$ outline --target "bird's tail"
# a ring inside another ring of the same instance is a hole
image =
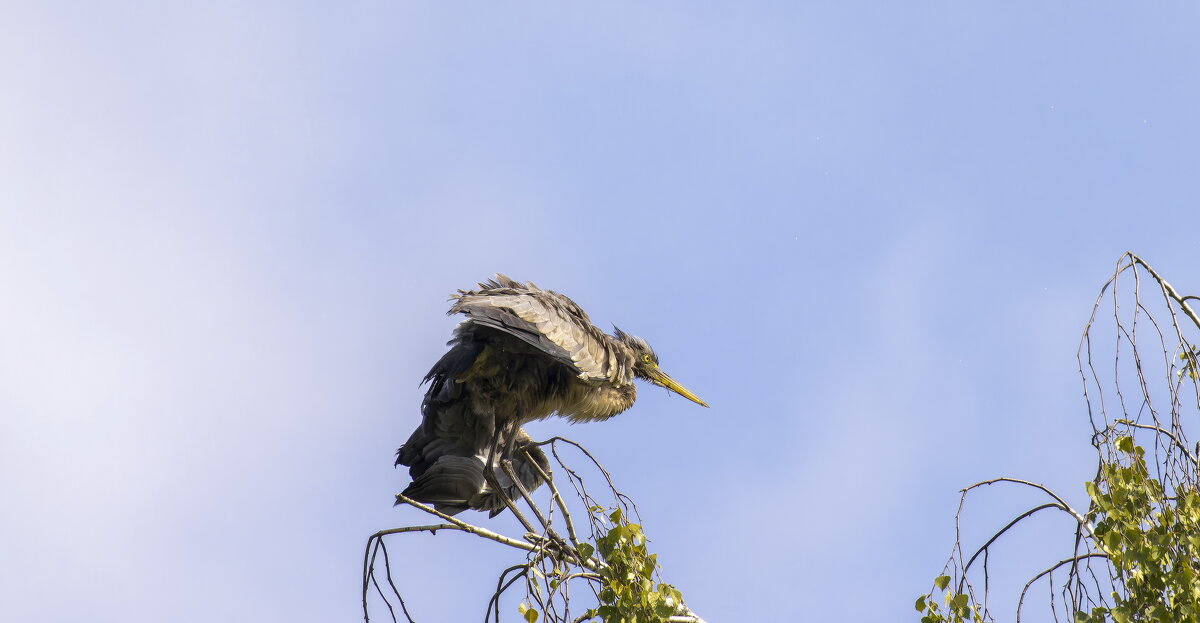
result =
[[[521,499],[520,490],[498,462],[508,460],[517,479],[530,494],[544,483],[542,475],[551,473],[547,454],[521,429],[517,430],[517,439],[509,453],[504,452],[505,444],[500,440],[501,452],[493,462],[492,469],[499,490],[490,485],[485,476],[485,467],[490,453],[486,451],[468,456],[441,451],[455,449],[423,437],[418,430],[398,452],[397,465],[408,465],[413,480],[403,492],[405,496],[417,501],[433,505],[437,510],[452,515],[468,509],[488,511],[493,518],[506,508],[504,495],[513,500]]]

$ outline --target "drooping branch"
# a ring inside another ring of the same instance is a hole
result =
[[[970,558],[963,567],[958,589],[961,593],[966,576],[975,560],[982,554],[986,553],[991,545],[1010,529],[1026,518],[1033,515],[1042,510],[1053,508],[1064,510],[1061,506],[1056,503],[1046,503],[1026,511],[1019,515],[995,533],[981,546],[976,551]]]
[[[1167,567],[1194,565],[1200,556],[1195,547],[1193,519],[1187,519],[1192,500],[1200,499],[1200,442],[1193,447],[1183,424],[1200,416],[1200,351],[1189,337],[1200,329],[1200,317],[1189,303],[1200,296],[1183,296],[1141,257],[1126,252],[1100,290],[1080,338],[1077,359],[1085,404],[1093,429],[1092,444],[1097,452],[1096,477],[1087,484],[1090,504],[1086,511],[1075,509],[1049,488],[1028,480],[1006,477],[982,481],[964,489],[956,515],[954,547],[934,590],[944,590],[948,611],[931,606],[933,590],[916,604],[934,621],[994,620],[986,604],[993,588],[987,565],[999,538],[1018,525],[1037,520],[1047,508],[1056,508],[1074,519],[1072,554],[1031,576],[1016,596],[1016,619],[1020,621],[1032,587],[1045,579],[1053,618],[1094,622],[1129,615],[1135,603],[1181,608],[1176,596],[1192,594],[1187,578],[1194,566],[1149,584],[1141,578],[1158,567],[1144,564],[1147,548],[1162,542],[1162,530],[1183,530],[1165,541]],[[1001,481],[1041,490],[1051,501],[1018,512],[1015,518],[993,533],[966,558],[960,524],[968,492]],[[1147,586],[1175,586],[1164,593],[1145,592]],[[1141,542],[1136,532],[1153,528],[1157,533]],[[982,575],[981,594],[971,584]]]
[[[1081,561],[1093,558],[1100,558],[1107,559],[1108,555],[1098,552],[1093,552],[1067,558],[1056,563],[1050,567],[1037,574],[1026,583],[1021,591],[1016,612],[1016,623],[1020,623],[1021,617],[1021,609],[1026,595],[1031,586],[1042,578],[1052,573],[1059,568],[1068,564],[1076,565]]]

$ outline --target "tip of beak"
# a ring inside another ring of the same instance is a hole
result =
[[[706,408],[711,407],[708,403],[702,400],[689,392],[679,392],[675,390],[670,390],[689,400]]]
[[[658,372],[650,377],[651,382],[664,388],[704,407],[709,408],[708,404],[669,376],[660,371],[655,371]]]

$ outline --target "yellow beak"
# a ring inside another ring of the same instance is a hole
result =
[[[678,394],[704,407],[709,407],[709,405],[665,373],[655,367],[649,375],[651,382],[652,382]]]

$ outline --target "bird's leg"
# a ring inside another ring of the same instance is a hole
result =
[[[495,478],[493,470],[495,463],[495,459],[502,437],[503,426],[496,427],[489,447],[488,458],[484,471],[485,479],[489,485],[494,488],[498,488],[498,483]]]
[[[505,472],[512,481],[526,503],[544,528],[544,534],[550,545],[556,552],[552,553],[553,557],[561,559],[564,553],[577,551],[570,546],[565,539],[556,532],[549,521],[534,502],[529,492],[517,475],[510,460],[506,458],[501,461],[501,465]],[[532,458],[527,459],[532,462]]]
[[[497,455],[504,437],[504,430],[507,426],[501,425],[496,427],[489,447],[488,458],[484,471],[485,481],[494,491],[503,491],[499,484],[494,471],[497,464]]]
[[[484,470],[485,481],[499,497],[528,532],[535,532],[534,527],[518,509],[505,490],[500,485],[496,476],[495,467],[498,463],[502,465],[507,462],[504,458],[497,459],[499,448],[502,444],[506,446],[505,452],[511,452],[511,441],[505,443],[504,432],[508,429],[512,429],[508,437],[512,437],[516,427],[512,425],[505,424],[497,427],[490,449],[488,460]]]
[[[559,541],[563,540],[554,531],[549,522],[532,499],[531,495],[517,475],[510,459],[506,458],[501,460],[501,467],[513,483],[524,500],[533,512],[549,536]]]
[[[546,535],[551,541],[563,551],[567,551],[568,546],[565,540],[553,528],[550,521],[542,512],[532,498],[531,494],[517,474],[513,466],[511,458],[514,454],[517,436],[515,432],[507,440],[505,452],[501,454],[500,465],[526,503],[533,512],[543,527]],[[541,474],[544,480],[549,480],[549,476],[542,470],[526,449],[521,449],[526,461]]]

